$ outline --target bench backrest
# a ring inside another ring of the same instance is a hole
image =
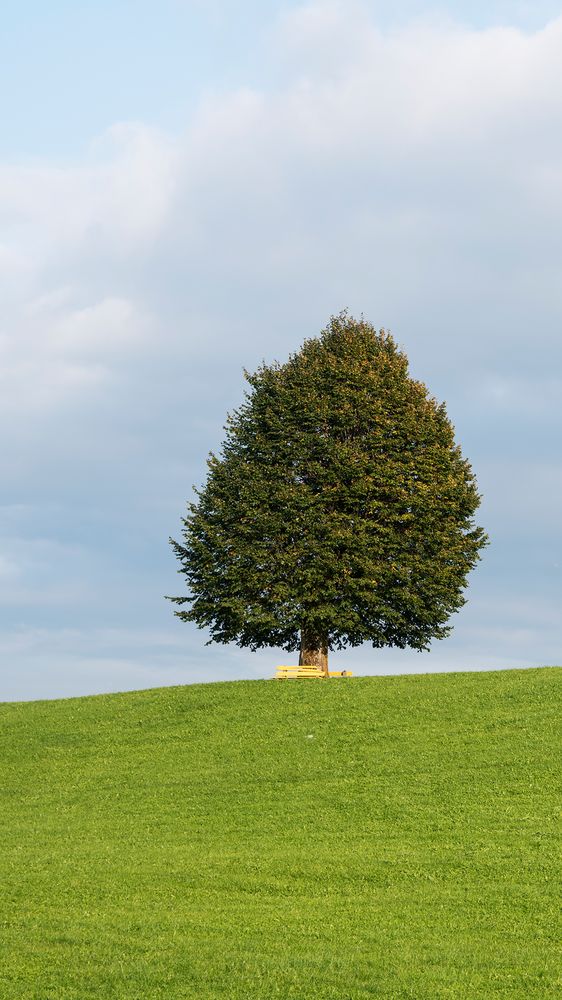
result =
[[[294,676],[301,676],[324,677],[325,675],[324,671],[319,667],[312,665],[304,665],[300,666],[277,666],[277,677]]]

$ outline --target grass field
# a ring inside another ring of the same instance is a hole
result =
[[[499,998],[528,1000],[561,996],[559,939],[560,865],[560,668],[519,671],[295,682],[254,681],[190,686],[98,697],[0,706],[2,808],[0,818],[0,996],[4,1000],[141,1000],[188,998],[347,1000],[371,997],[419,1000]]]

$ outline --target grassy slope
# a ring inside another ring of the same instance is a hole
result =
[[[0,818],[0,993],[1,1000],[140,1000],[190,998],[344,1000],[348,998],[545,998],[557,995],[558,844],[560,745],[558,726],[562,671],[554,667],[535,670],[314,682],[245,682],[204,685],[62,701],[0,706],[2,808]]]

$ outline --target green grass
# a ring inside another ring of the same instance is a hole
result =
[[[438,1000],[442,998],[549,998],[559,995],[559,883],[560,668],[534,670],[303,682],[258,681],[202,685],[71,700],[0,705],[0,998],[8,1000],[142,1000],[186,998],[352,1000],[370,997]]]

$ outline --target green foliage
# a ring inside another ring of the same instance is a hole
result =
[[[560,787],[560,668],[488,673],[357,679],[324,683],[258,681],[204,685],[74,700],[0,706],[0,1000],[368,1000],[542,1000],[559,995]]]
[[[251,388],[244,403],[228,420],[221,457],[210,455],[208,480],[183,522],[183,543],[172,542],[188,585],[189,595],[170,598],[178,605],[190,605],[177,616],[210,630],[211,640],[256,648],[267,644],[296,650],[304,633],[333,649],[369,641],[375,646],[427,648],[431,639],[448,635],[447,619],[464,604],[463,589],[487,537],[472,519],[480,501],[473,473],[457,448],[445,408],[428,395],[425,385],[409,377],[407,359],[387,333],[343,314],[332,319],[319,338],[310,340],[285,364],[265,365],[247,379]]]

